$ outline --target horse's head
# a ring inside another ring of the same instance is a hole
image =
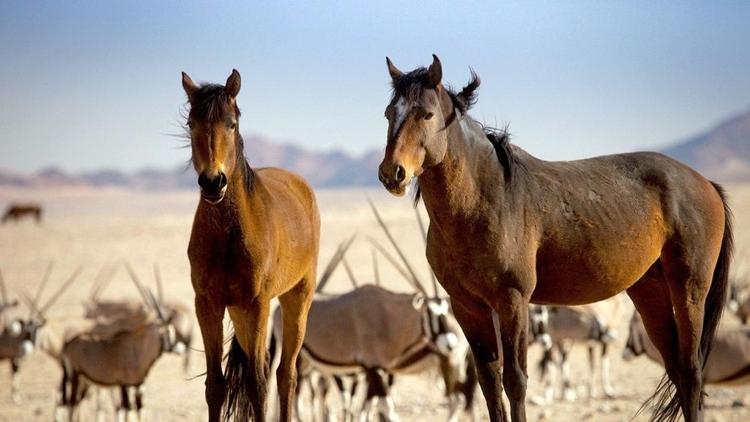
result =
[[[225,196],[233,172],[238,165],[239,157],[243,157],[242,145],[238,124],[240,113],[236,100],[241,84],[240,73],[233,69],[224,86],[212,84],[196,85],[186,73],[182,72],[182,85],[187,95],[190,106],[187,123],[189,128],[192,151],[192,162],[197,174],[202,198],[212,204],[218,204]]]
[[[397,196],[403,195],[412,179],[418,176],[426,169],[443,161],[447,147],[447,134],[445,129],[456,117],[456,108],[460,112],[465,112],[474,100],[474,91],[479,85],[479,79],[474,75],[469,85],[460,93],[456,94],[444,88],[442,84],[442,66],[437,56],[433,55],[433,63],[427,68],[422,67],[404,74],[387,58],[387,65],[392,81],[393,95],[385,111],[388,122],[387,143],[384,157],[379,168],[379,178],[388,191]]]

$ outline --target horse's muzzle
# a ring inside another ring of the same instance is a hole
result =
[[[408,185],[411,180],[407,180],[405,168],[399,164],[393,165],[388,165],[384,163],[381,163],[378,175],[379,179],[386,189],[392,194],[398,196],[403,196],[405,193]]]
[[[207,172],[203,172],[198,176],[198,181],[201,191],[201,195],[204,200],[213,205],[220,203],[223,199],[226,193],[227,187],[227,177],[222,171],[215,174],[211,174]]]

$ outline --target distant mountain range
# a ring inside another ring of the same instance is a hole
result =
[[[382,150],[372,150],[356,157],[340,151],[316,152],[289,144],[276,143],[259,136],[246,136],[245,140],[247,155],[252,166],[277,166],[287,168],[300,174],[317,187],[364,186],[378,185],[377,167],[382,157]],[[693,167],[711,179],[722,182],[750,181],[750,109],[719,123],[713,128],[663,149],[663,152]],[[0,186],[31,187],[120,187],[150,189],[170,189],[193,188],[197,182],[192,168],[186,165],[180,165],[170,169],[144,169],[133,172],[124,172],[113,168],[75,174],[56,168],[48,168],[29,175],[14,174],[0,170]]]
[[[357,158],[341,151],[321,152],[314,152],[289,144],[276,143],[259,136],[246,136],[245,147],[249,162],[253,167],[276,166],[289,169],[304,176],[309,182],[318,187],[365,186],[378,184],[377,167],[383,154],[373,149]],[[195,188],[197,181],[193,169],[186,163],[171,169],[148,168],[133,172],[126,172],[115,169],[104,169],[90,172],[70,173],[58,168],[47,168],[29,175],[14,174],[0,170],[0,186],[31,187],[114,187],[150,189],[168,189]]]
[[[703,133],[696,135],[661,151],[691,166],[713,180],[724,182],[739,181],[750,181],[750,109],[721,122],[712,128]]]

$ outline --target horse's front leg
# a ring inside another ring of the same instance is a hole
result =
[[[503,373],[503,383],[510,402],[511,412],[511,418],[513,422],[526,422],[525,402],[527,383],[527,346],[529,293],[522,292],[514,287],[501,292],[496,311],[499,318],[502,348],[504,360]]]
[[[206,295],[196,295],[195,302],[196,313],[203,339],[206,362],[206,369],[205,396],[208,408],[210,422],[219,422],[221,418],[221,413],[226,395],[226,382],[222,372],[221,364],[223,349],[223,323],[224,307],[211,298]]]
[[[302,280],[290,291],[279,297],[280,305],[282,309],[283,333],[283,341],[281,359],[277,372],[278,386],[281,414],[281,421],[288,422],[292,420],[292,410],[297,383],[297,359],[304,341],[308,313],[311,305],[315,287],[315,276],[313,272]]]
[[[475,302],[467,302],[451,298],[452,309],[470,345],[475,361],[477,374],[482,391],[486,401],[491,422],[508,421],[502,399],[502,377],[501,373],[502,361],[499,351],[491,315],[491,308]]]

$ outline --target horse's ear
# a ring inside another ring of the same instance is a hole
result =
[[[433,53],[433,63],[429,66],[428,70],[428,74],[429,82],[430,86],[434,88],[438,86],[441,82],[442,78],[442,66],[440,61],[438,57]]]
[[[403,75],[403,72],[402,72],[394,65],[390,59],[390,58],[386,57],[386,59],[388,70],[392,80],[395,82],[399,80]]]
[[[241,80],[240,73],[234,68],[232,72],[228,78],[225,84],[225,90],[227,94],[231,98],[235,98],[239,93],[241,85]]]
[[[199,86],[193,82],[193,80],[184,72],[182,72],[182,84],[183,88],[187,95],[189,102],[193,102],[194,97],[195,93],[199,90]]]

